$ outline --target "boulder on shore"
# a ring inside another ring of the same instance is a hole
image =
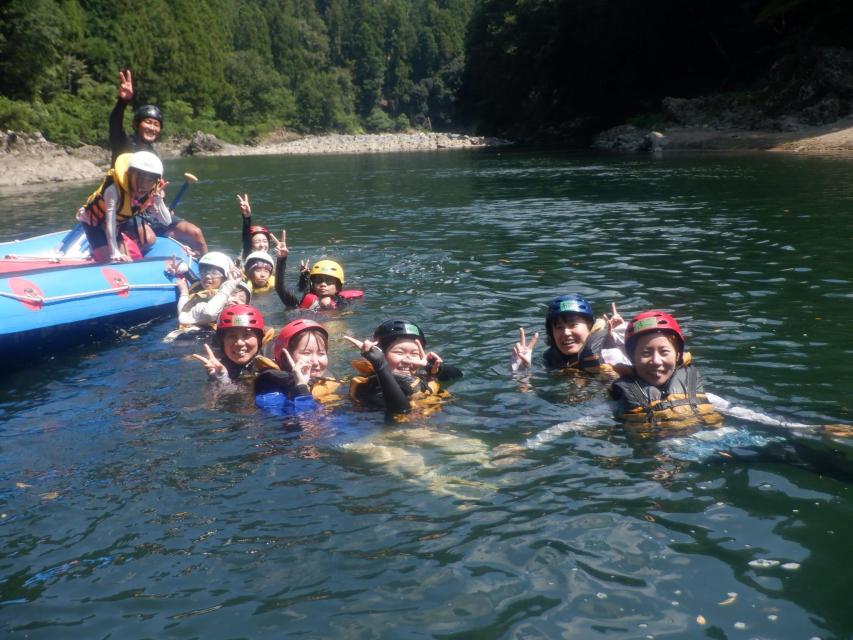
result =
[[[662,133],[655,131],[644,131],[633,125],[619,125],[598,134],[593,141],[592,148],[602,150],[637,152],[660,152],[666,144],[666,138]]]

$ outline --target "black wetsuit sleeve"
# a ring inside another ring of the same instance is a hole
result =
[[[406,394],[387,365],[384,355],[380,349],[373,347],[369,352],[363,355],[373,366],[376,375],[380,386],[385,403],[386,414],[407,413],[411,408],[410,402]]]
[[[335,308],[339,308],[338,309],[347,307],[349,304],[349,300],[346,298],[339,295],[336,295],[334,299],[335,301]]]
[[[311,391],[307,384],[295,384],[292,372],[270,369],[261,372],[256,376],[254,390],[256,395],[260,395],[268,393],[279,392],[286,394],[291,399],[296,397],[311,396]]]
[[[463,373],[460,368],[442,363],[437,374],[436,373],[435,379],[441,382],[452,381],[463,377]]]
[[[276,261],[275,278],[275,290],[284,305],[289,308],[296,308],[299,304],[299,300],[296,294],[292,291],[287,289],[285,285],[286,258],[278,257]]]
[[[251,222],[251,216],[245,217],[242,216],[242,256],[244,260],[251,252],[251,236],[250,232]]]
[[[109,117],[109,137],[111,152],[111,166],[115,164],[116,158],[121,154],[133,151],[131,143],[124,129],[124,115],[128,103],[118,99]]]

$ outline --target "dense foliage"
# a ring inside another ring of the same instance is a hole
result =
[[[537,132],[588,127],[594,129],[622,122],[633,114],[657,111],[664,96],[688,97],[712,93],[756,90],[768,82],[784,83],[780,75],[801,73],[795,80],[802,85],[810,82],[809,71],[796,65],[818,46],[850,47],[853,42],[853,3],[834,0],[721,0],[712,3],[675,0],[481,0],[471,18],[461,101],[465,111],[484,128],[492,131]]]
[[[454,117],[454,99],[461,77],[464,34],[474,0],[153,0],[122,4],[97,0],[6,0],[0,8],[0,128],[27,131],[42,130],[48,139],[71,144],[105,142],[107,116],[114,103],[119,69],[126,66],[134,71],[135,104],[150,102],[163,106],[168,134],[185,135],[200,128],[231,140],[242,140],[280,127],[304,132],[385,130],[425,124],[438,128],[448,127]]]
[[[133,69],[137,103],[154,102],[165,109],[167,134],[183,136],[200,129],[232,141],[249,139],[280,128],[303,132],[396,130],[414,125],[458,129],[463,123],[489,133],[556,133],[606,127],[638,114],[656,112],[665,96],[687,97],[736,91],[742,105],[757,97],[779,111],[797,100],[828,118],[853,109],[853,97],[834,90],[853,83],[842,64],[826,72],[835,93],[818,105],[828,91],[811,72],[822,60],[810,55],[819,46],[852,47],[853,3],[836,0],[721,0],[711,3],[676,0],[154,0],[133,4],[90,0],[6,0],[0,7],[0,129],[42,130],[48,139],[71,144],[105,142],[107,115],[114,102],[119,68]]]

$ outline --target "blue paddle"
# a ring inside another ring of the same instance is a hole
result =
[[[190,184],[197,182],[198,178],[194,175],[190,173],[184,173],[185,180],[181,187],[169,205],[169,209],[173,211],[177,208],[182,198],[188,189]]]

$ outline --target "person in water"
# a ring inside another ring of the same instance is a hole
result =
[[[275,278],[272,274],[275,264],[272,257],[264,251],[256,251],[251,253],[246,257],[244,265],[244,271],[245,277],[249,282],[254,293],[265,293],[274,289],[275,285]]]
[[[654,310],[638,314],[628,324],[626,332],[626,350],[632,366],[623,370],[621,377],[611,385],[611,395],[617,404],[615,416],[634,432],[658,438],[681,434],[701,428],[718,425],[723,421],[704,391],[700,377],[689,352],[685,352],[685,338],[675,317],[661,311]]]
[[[119,155],[130,152],[148,151],[156,154],[155,144],[162,133],[163,117],[161,110],[155,105],[147,104],[140,107],[133,113],[132,132],[129,136],[124,129],[124,117],[126,109],[134,97],[132,74],[128,68],[119,72],[119,85],[116,104],[109,117],[109,136],[111,151],[111,165],[114,165]],[[159,218],[150,218],[145,221],[158,236],[168,236],[187,244],[198,256],[207,253],[208,249],[204,235],[199,227],[176,215],[172,212],[170,220],[166,222]]]
[[[612,314],[596,320],[590,303],[578,295],[564,295],[549,301],[545,321],[547,348],[543,355],[543,362],[547,370],[576,370],[615,378],[610,365],[614,362],[628,362],[621,356],[621,345],[623,341],[624,321],[612,304]],[[538,331],[528,343],[523,327],[519,329],[520,340],[514,345],[512,356],[512,369],[529,368],[532,363],[532,354],[539,337]]]
[[[324,403],[340,399],[336,393],[341,383],[329,375],[328,332],[322,324],[310,319],[297,319],[290,322],[281,329],[273,345],[274,358],[278,369],[268,369],[259,373],[255,383],[256,405],[275,413],[291,413],[315,408],[318,402]]]
[[[299,307],[303,309],[318,310],[340,309],[348,305],[348,299],[341,295],[344,282],[344,271],[339,263],[326,259],[319,261],[309,268],[308,261],[300,262],[300,277],[297,288],[304,293],[300,299],[299,294],[285,287],[285,277],[286,263],[289,252],[286,242],[286,233],[284,229],[276,249],[277,253],[275,280],[275,289],[284,305],[289,308]]]
[[[363,374],[353,378],[350,388],[350,397],[360,406],[385,409],[387,415],[407,413],[416,405],[442,397],[440,383],[461,378],[463,374],[458,368],[445,364],[435,351],[425,352],[426,338],[419,326],[403,320],[394,319],[384,322],[377,327],[372,338],[360,341],[347,335],[343,337],[360,350],[365,361],[354,361],[354,366]]]
[[[264,319],[261,313],[253,306],[242,304],[226,306],[219,315],[213,342],[219,353],[218,358],[209,344],[205,344],[206,355],[193,354],[193,358],[202,363],[206,368],[211,379],[222,382],[254,379],[258,371],[263,371],[275,365],[260,354],[266,336]]]
[[[157,156],[150,152],[141,151],[131,154],[124,154],[119,157],[98,188],[88,199],[85,205],[78,210],[76,218],[82,225],[87,238],[92,256],[96,262],[128,262],[142,257],[142,253],[152,244],[155,238],[152,230],[140,217],[145,210],[166,224],[171,220],[171,215],[163,200],[163,190],[166,184],[162,179],[163,165]],[[134,241],[131,246],[127,241],[127,237]]]
[[[240,205],[242,220],[242,258],[246,260],[251,253],[261,251],[270,253],[270,248],[272,244],[277,244],[277,240],[267,227],[252,224],[252,213],[248,194],[237,194],[237,198]]]
[[[178,321],[182,328],[195,326],[201,328],[211,327],[240,286],[242,273],[232,262],[228,256],[220,252],[208,252],[199,261],[199,280],[190,290],[184,277],[178,278],[177,283],[179,291],[178,310]]]

